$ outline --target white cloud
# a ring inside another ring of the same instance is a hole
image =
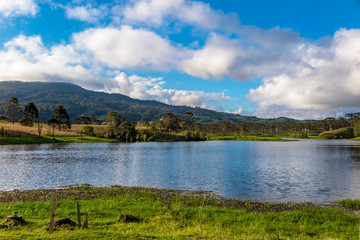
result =
[[[162,88],[165,83],[161,78],[145,78],[134,75],[128,77],[125,73],[118,73],[114,79],[103,76],[104,72],[102,66],[97,65],[96,60],[90,58],[88,53],[83,51],[83,49],[76,49],[77,45],[57,45],[50,48],[45,47],[40,36],[33,36],[27,37],[23,35],[19,36],[4,44],[4,48],[0,52],[0,79],[3,81],[20,80],[25,81],[58,81],[74,83],[89,89],[96,90],[103,90],[109,92],[120,93],[135,98],[140,99],[155,100],[174,105],[183,105],[205,107],[210,107],[206,104],[213,102],[224,102],[232,99],[223,93],[208,93],[201,91],[188,91]]]
[[[65,7],[66,15],[67,18],[72,19],[94,23],[105,16],[106,14],[107,9],[103,4],[101,7],[97,8],[92,7],[90,4],[86,4],[88,5],[82,6],[71,7],[69,6]]]
[[[1,0],[0,3],[0,16],[2,16],[6,18],[18,16],[25,15],[35,16],[39,9],[38,5],[32,0]]]
[[[293,58],[298,60],[287,67],[288,71],[283,71],[283,73],[275,76],[264,76],[263,84],[259,87],[250,91],[247,97],[250,101],[256,102],[259,108],[257,114],[263,116],[279,116],[280,113],[287,116],[295,116],[301,118],[314,116],[320,118],[325,115],[332,113],[334,115],[343,108],[359,108],[360,96],[360,47],[359,43],[360,39],[360,29],[355,29],[349,30],[341,29],[334,35],[333,39],[311,43],[305,43],[299,46]]]
[[[135,22],[158,27],[173,21],[178,21],[205,29],[220,29],[228,31],[236,31],[236,30],[240,24],[236,14],[224,14],[223,12],[212,9],[209,4],[199,1],[177,0],[137,0],[134,5],[126,6],[123,12],[125,22]]]
[[[59,45],[49,49],[44,46],[40,36],[34,36],[28,37],[21,35],[4,44],[4,48],[0,52],[0,80],[45,81],[60,81],[78,83],[84,85],[91,86],[95,84],[91,72],[80,64],[82,57],[69,45],[65,46]]]
[[[125,73],[121,72],[111,81],[108,82],[104,89],[105,91],[110,92],[120,93],[129,96],[133,98],[144,100],[155,100],[169,104],[174,105],[182,105],[204,107],[209,108],[208,103],[213,102],[224,102],[233,99],[223,93],[215,92],[208,93],[201,91],[190,91],[162,88],[165,83],[162,78],[155,78],[147,77],[149,78],[140,77],[136,75],[128,76]]]
[[[110,67],[119,68],[138,68],[154,70],[166,70],[173,66],[176,66],[178,61],[182,59],[187,53],[184,49],[173,46],[169,40],[165,39],[150,31],[142,29],[137,29],[127,26],[123,26],[119,29],[113,28],[105,28],[89,29],[83,32],[74,35],[74,41],[77,47],[78,48],[91,53],[96,60]]]
[[[246,81],[247,80],[265,76],[275,76],[280,73],[292,70],[287,66],[292,62],[297,60],[294,57],[293,50],[303,41],[298,36],[298,34],[287,30],[277,28],[266,30],[254,27],[241,27],[239,36],[231,39],[218,34],[212,34],[207,41],[204,47],[194,52],[191,58],[184,60],[181,67],[186,73],[203,78],[210,78],[221,79],[228,76],[236,80]]]

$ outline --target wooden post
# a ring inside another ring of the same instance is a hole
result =
[[[86,212],[85,220],[84,221],[83,228],[88,228],[88,215]]]
[[[205,200],[205,196],[204,194],[203,202],[200,209],[199,216],[199,220],[200,230],[200,234],[202,234],[202,221],[201,216],[202,210],[204,206]]]
[[[81,223],[80,208],[80,204],[78,200],[77,202],[77,206],[78,220],[79,228],[81,228]]]
[[[53,231],[54,225],[55,212],[56,204],[56,197],[54,197],[52,201],[51,216],[50,222],[49,233],[50,235]]]

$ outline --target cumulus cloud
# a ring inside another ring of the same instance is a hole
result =
[[[107,9],[103,4],[101,7],[97,8],[92,7],[89,3],[85,6],[74,6],[76,7],[71,6],[63,7],[65,8],[66,16],[67,18],[72,19],[94,23],[98,21],[99,19],[103,18],[106,13]]]
[[[265,76],[275,76],[280,73],[291,70],[288,66],[292,61],[297,61],[293,52],[296,48],[303,40],[295,33],[291,31],[277,28],[266,30],[255,27],[246,26],[241,28],[240,33],[237,37],[231,38],[225,37],[221,35],[213,33],[202,48],[194,51],[192,57],[183,61],[181,67],[182,70],[189,74],[204,78],[210,78],[221,79],[228,76],[238,80],[244,81]]]
[[[163,79],[145,78],[134,75],[130,76],[120,72],[129,70],[154,71],[162,71],[177,70],[196,77],[222,80],[227,77],[240,81],[262,78],[262,84],[248,93],[247,100],[257,104],[258,108],[254,115],[265,117],[289,116],[299,118],[320,118],[329,114],[339,115],[344,108],[359,108],[360,96],[360,29],[341,29],[333,36],[314,41],[302,38],[290,29],[264,29],[253,26],[241,26],[236,16],[212,9],[207,3],[187,0],[137,0],[121,6],[107,5],[96,7],[88,2],[84,5],[64,7],[68,18],[95,23],[105,15],[109,16],[118,14],[120,25],[113,24],[107,27],[87,29],[73,34],[71,42],[45,47],[40,36],[19,36],[4,44],[0,54],[0,79],[5,80],[58,81],[72,82],[93,90],[103,90],[122,93],[138,99],[152,99],[171,104],[209,107],[209,102],[219,102],[231,100],[223,92],[207,93],[200,91],[185,91],[165,88]],[[173,26],[174,21],[207,30],[207,38],[204,44],[196,43],[185,46],[172,41],[161,35],[160,31],[165,26]],[[0,17],[11,17],[21,15],[35,16],[39,8],[33,0],[15,0],[11,1],[0,1]],[[243,113],[247,111],[239,108],[237,113]],[[73,1],[75,5],[84,1]],[[114,71],[119,73],[113,78]],[[155,32],[154,27],[160,27]]]
[[[34,0],[3,0],[1,1],[0,2],[0,16],[2,16],[6,18],[24,15],[29,16],[35,16],[38,11],[39,11],[39,7],[35,2]]]
[[[115,78],[107,84],[104,90],[108,92],[112,92],[119,93],[129,96],[133,98],[145,100],[155,100],[169,104],[174,105],[184,105],[196,107],[201,107],[210,108],[209,103],[220,102],[225,102],[232,99],[231,97],[225,95],[224,92],[212,92],[208,93],[201,91],[190,91],[171,89],[167,89],[162,86],[166,83],[162,78],[152,78],[150,77],[146,78],[135,75],[129,76],[122,72],[117,74]]]
[[[132,5],[126,6],[123,12],[124,20],[128,22],[135,22],[158,27],[173,21],[179,21],[194,26],[206,29],[220,29],[228,31],[236,31],[240,24],[236,14],[224,14],[223,12],[212,9],[209,4],[199,1],[177,0],[169,0],[165,1],[161,0],[138,0]]]
[[[27,81],[57,81],[74,83],[89,89],[123,94],[138,99],[155,100],[174,105],[185,105],[211,108],[207,104],[213,102],[224,102],[232,99],[223,93],[212,92],[208,93],[201,91],[189,91],[163,88],[165,81],[161,78],[146,78],[135,75],[129,76],[122,72],[116,74],[114,78],[104,76],[103,66],[97,65],[96,61],[90,58],[91,53],[86,53],[83,48],[79,49],[77,47],[78,42],[73,44],[65,45],[57,45],[50,48],[45,47],[40,36],[29,36],[20,35],[4,44],[4,48],[0,53],[0,79],[4,81],[18,80]]]
[[[297,61],[288,66],[289,70],[275,76],[264,76],[263,84],[259,87],[250,91],[247,97],[250,101],[256,102],[259,108],[257,113],[262,116],[272,116],[277,115],[281,112],[288,116],[292,115],[298,117],[311,115],[320,117],[332,111],[333,115],[338,109],[359,107],[360,97],[360,91],[358,90],[360,85],[360,45],[358,44],[360,39],[360,30],[356,29],[349,30],[341,29],[336,33],[332,39],[327,39],[312,43],[306,42],[299,45],[296,52],[294,52],[294,57]]]
[[[4,48],[0,52],[0,80],[45,81],[57,81],[72,82],[90,86],[95,84],[91,72],[80,64],[82,56],[75,51],[70,45],[63,46],[63,45],[54,46],[49,49],[44,46],[40,36],[33,36],[27,37],[23,35],[20,35],[4,44]]]
[[[119,68],[138,68],[154,70],[166,70],[177,64],[187,53],[186,49],[175,46],[168,40],[150,31],[142,29],[135,29],[129,26],[122,26],[120,29],[108,27],[109,28],[99,28],[89,29],[83,32],[74,35],[74,41],[77,47],[78,48],[91,53],[96,60],[110,67]]]

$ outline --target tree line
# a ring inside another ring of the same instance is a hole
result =
[[[21,117],[20,121],[18,122],[24,126],[32,126],[36,123],[39,129],[39,134],[40,136],[43,122],[38,120],[39,112],[35,104],[31,102],[27,103],[23,109],[20,107],[18,99],[16,97],[12,97],[8,102],[7,108],[6,115],[1,117],[4,121],[6,118],[10,119],[13,125],[14,125],[16,118]],[[54,113],[50,115],[49,119],[47,123],[53,130],[53,135],[56,128],[60,129],[71,129],[70,119],[68,114],[66,110],[62,105],[58,105],[54,110]]]
[[[172,135],[181,135],[180,140],[203,140],[209,135],[227,136],[238,135],[236,136],[255,135],[272,135],[284,133],[295,133],[294,137],[306,137],[318,134],[325,131],[330,131],[342,128],[352,128],[355,137],[360,136],[360,112],[356,113],[348,113],[345,117],[335,118],[331,117],[321,120],[293,122],[279,123],[266,123],[246,122],[234,123],[230,121],[224,120],[209,124],[202,124],[195,122],[193,112],[186,112],[182,115],[177,115],[169,112],[164,114],[158,121],[154,121],[138,123],[132,122],[124,118],[114,111],[109,111],[106,120],[108,126],[99,137],[114,138],[125,142],[140,141],[163,140],[160,138],[168,138]],[[33,102],[29,102],[22,110],[16,97],[12,97],[8,103],[6,116],[14,124],[17,116],[22,114],[22,118],[18,122],[25,126],[33,126],[36,122],[39,127],[43,123],[38,120],[39,111]],[[51,127],[54,136],[55,129],[61,130],[62,129],[66,130],[71,128],[70,118],[66,110],[62,105],[58,105],[50,116],[47,124]],[[74,118],[72,122],[82,124],[99,124],[100,122],[81,115]],[[93,134],[93,129],[84,126],[84,133]],[[38,132],[40,136],[41,128]]]

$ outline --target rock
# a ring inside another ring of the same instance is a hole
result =
[[[66,219],[55,219],[54,223],[54,227],[60,227],[66,225],[70,226],[71,227],[77,226],[75,225],[77,224],[68,218],[64,218]]]
[[[128,214],[122,214],[119,219],[118,221],[120,222],[127,223],[134,222],[138,222],[140,221],[139,218],[136,217]]]
[[[0,226],[1,228],[12,227],[13,227],[26,224],[26,222],[22,217],[21,215],[9,215],[11,216],[7,216],[6,220],[1,223]]]

